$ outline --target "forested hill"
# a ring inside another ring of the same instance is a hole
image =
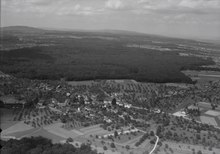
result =
[[[44,30],[36,28],[19,26],[15,27],[7,27],[3,28],[0,68],[2,72],[18,77],[34,79],[45,79],[58,80],[63,77],[67,80],[82,80],[105,79],[132,79],[144,82],[179,82],[192,83],[192,80],[181,72],[184,68],[197,68],[203,65],[213,65],[214,63],[211,58],[207,58],[200,54],[207,54],[200,49],[203,48],[212,46],[212,44],[200,43],[190,40],[177,39],[148,35],[143,35],[135,32],[113,31],[108,31],[104,32],[100,31],[95,31],[91,32],[85,31],[68,31]],[[180,56],[180,53],[188,54],[193,56]]]
[[[41,137],[32,137],[30,138],[23,138],[20,140],[11,139],[7,141],[1,141],[1,146],[2,146],[1,150],[1,154],[97,154],[97,152],[91,149],[90,145],[87,145],[83,144],[78,148],[75,147],[71,144],[53,144],[51,141],[51,140]]]

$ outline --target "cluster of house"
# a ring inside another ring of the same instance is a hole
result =
[[[120,101],[116,101],[116,104],[119,106],[127,108],[131,108],[133,106],[131,104],[124,102]],[[104,103],[104,107],[108,107],[106,106],[112,104],[112,98],[107,98],[102,102]]]
[[[118,136],[119,135],[123,135],[133,133],[141,131],[140,130],[136,128],[132,128],[134,129],[129,129],[121,131],[117,131]],[[104,138],[114,137],[115,136],[115,132],[111,133],[102,135],[99,135],[98,138],[101,138],[99,139]]]
[[[2,72],[1,70],[0,73],[0,79],[7,79],[11,78],[11,76]]]

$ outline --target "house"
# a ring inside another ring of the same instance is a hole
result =
[[[37,108],[45,108],[45,104],[44,106],[45,100],[43,100],[41,99],[37,104]]]
[[[195,110],[199,109],[199,107],[194,105],[191,105],[186,108],[188,109]]]
[[[132,105],[127,103],[124,103],[124,107],[127,108],[131,108]]]
[[[63,107],[67,105],[67,103],[65,102],[63,103],[58,103],[57,105],[61,107]]]
[[[10,78],[10,75],[6,74],[4,74],[4,73],[0,71],[0,78],[5,78],[3,79]]]
[[[117,102],[115,103],[119,106],[123,106],[123,103],[119,102]]]
[[[162,111],[160,109],[156,108],[153,110],[155,113],[160,113]]]
[[[113,121],[105,116],[104,117],[104,121],[108,122],[106,123],[111,123]]]
[[[103,103],[106,104],[111,104],[111,100],[104,100]]]
[[[54,104],[57,104],[58,102],[55,98],[51,98],[51,102]]]

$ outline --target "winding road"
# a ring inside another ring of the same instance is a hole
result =
[[[150,152],[149,154],[152,154],[155,150],[157,146],[159,139],[160,138],[156,135],[155,135],[157,139],[155,143],[154,147]]]

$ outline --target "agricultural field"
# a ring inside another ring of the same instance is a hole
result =
[[[66,139],[58,135],[53,134],[55,133],[50,133],[50,132],[43,128],[38,129],[40,128],[37,129],[39,130],[27,135],[26,137],[30,137],[33,136],[37,137],[38,136],[42,136],[52,140],[53,143],[59,143],[63,140],[64,140]]]
[[[218,71],[199,71],[191,70],[187,70],[185,71],[181,71],[188,76],[193,80],[197,80],[199,82],[203,82],[201,83],[205,82],[212,81],[220,80],[220,72]]]
[[[80,133],[81,131],[85,137],[89,137],[90,135],[94,136],[99,135],[104,135],[109,133],[109,131],[105,130],[104,129],[99,126],[101,125],[94,125],[92,126],[86,127],[79,129]]]
[[[203,146],[199,146],[195,145],[185,144],[170,142],[163,142],[163,145],[157,148],[157,151],[156,149],[155,154],[192,154],[196,153],[195,154],[199,152],[200,150],[202,153],[203,154],[218,154],[220,151],[219,149],[214,148],[210,148]]]
[[[220,127],[220,121],[218,117],[220,114],[220,112],[219,107],[214,110],[211,110],[211,107],[209,103],[208,103],[200,102],[202,103],[198,103],[200,107],[201,113],[200,117],[199,118],[195,118],[197,119],[203,123],[206,123],[210,125],[217,126],[215,127]]]
[[[1,108],[0,109],[0,127],[3,131],[4,130],[19,122],[20,121],[15,121],[13,120],[14,116],[13,111],[11,109]]]
[[[69,138],[67,137],[75,138],[80,135],[82,135],[82,133],[78,131],[72,130],[67,130],[63,128],[62,127],[63,123],[58,123],[60,122],[56,123],[55,123],[48,126],[45,126],[44,129],[51,133],[64,138]]]
[[[204,116],[200,116],[200,119],[202,123],[206,123],[210,125],[217,126],[218,126],[218,125],[214,117]]]

